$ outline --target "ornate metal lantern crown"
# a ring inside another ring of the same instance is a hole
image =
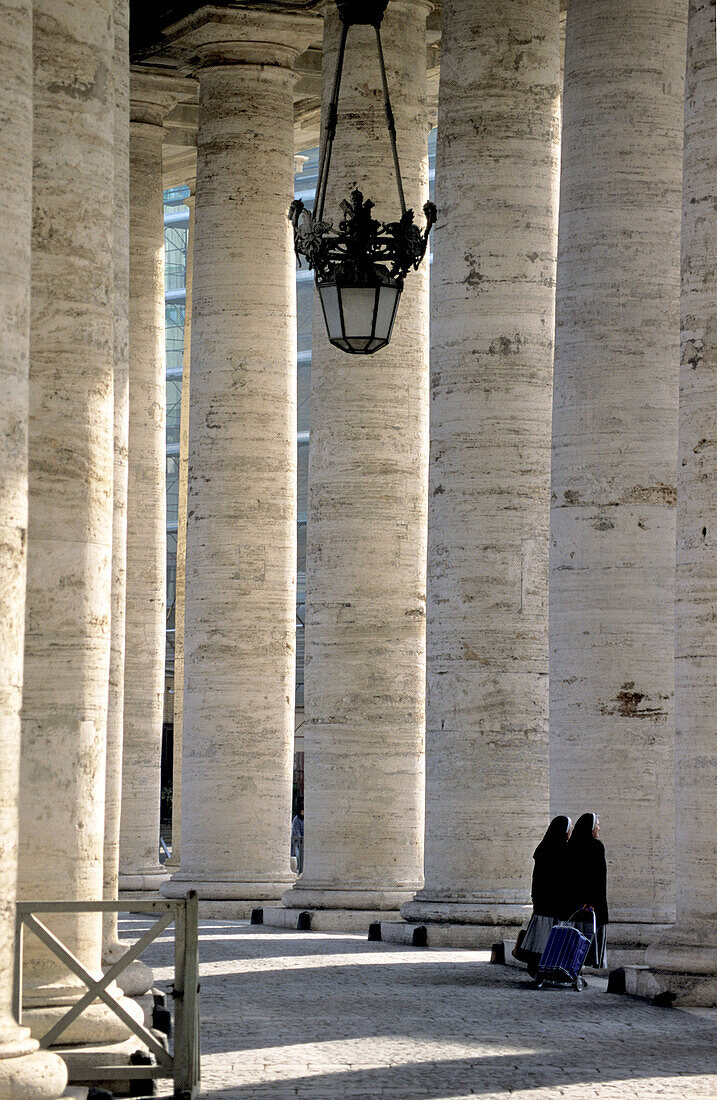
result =
[[[356,354],[373,354],[389,342],[405,277],[412,268],[417,269],[425,255],[430,231],[436,220],[436,207],[430,202],[424,205],[426,224],[423,230],[414,224],[414,211],[406,208],[397,150],[395,125],[390,102],[380,31],[380,26],[388,0],[336,0],[342,26],[336,70],[321,152],[314,213],[310,212],[299,199],[292,203],[289,212],[294,231],[295,250],[300,262],[303,255],[315,275],[330,342],[344,351]],[[375,30],[387,123],[395,170],[401,213],[399,221],[384,223],[372,217],[373,203],[357,189],[341,206],[343,214],[337,229],[323,218],[330,159],[337,126],[339,94],[348,32],[351,25],[371,25]]]

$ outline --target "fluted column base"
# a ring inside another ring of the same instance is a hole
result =
[[[620,948],[621,956],[626,952],[634,954],[634,961],[639,962],[644,961],[644,955],[650,944],[663,935],[669,930],[670,924],[668,920],[661,922],[654,920],[641,921],[629,920],[616,920],[609,923],[607,931],[607,939],[608,961],[610,961],[610,947]]]
[[[283,895],[282,902],[289,909],[324,909],[391,912],[397,910],[413,896],[415,890],[409,887],[403,888],[352,888],[321,886],[312,887],[310,883],[299,882]]]
[[[496,896],[486,895],[462,898],[444,898],[433,896],[425,891],[421,891],[401,907],[401,915],[405,920],[478,925],[483,925],[501,929],[501,935],[508,928],[518,929],[528,922],[532,913],[532,907],[524,902],[508,902]]]
[[[67,1027],[58,1038],[57,1047],[76,1045],[121,1043],[130,1038],[132,1034],[125,1024],[107,1005],[94,1003],[84,1010],[82,1014]],[[23,999],[22,1022],[34,1039],[40,1039],[65,1015],[68,1010],[87,991],[80,985],[69,990],[61,987],[46,987],[39,991],[27,991]],[[144,1011],[138,1003],[125,996],[120,996],[120,989],[113,982],[108,990],[120,1003],[127,1013],[140,1024],[144,1021]]]
[[[0,1036],[0,1100],[54,1100],[62,1095],[67,1082],[67,1068],[59,1055],[39,1049],[37,1041],[31,1038],[28,1028],[16,1027],[14,1037]]]
[[[181,872],[159,886],[162,897],[177,899],[186,897],[190,890],[196,891],[200,901],[207,900],[241,902],[253,902],[278,901],[293,881],[293,877],[288,876],[284,879],[270,880],[209,879],[203,880]]]
[[[154,980],[152,970],[137,958],[124,969],[116,979],[116,984],[127,997],[137,997],[143,995],[151,989]],[[102,958],[102,968],[105,973],[131,948],[130,943],[116,939],[111,942],[103,945]]]
[[[678,1005],[717,1006],[717,924],[697,928],[675,925],[647,949],[645,960],[662,990],[675,993]]]
[[[169,874],[159,863],[155,869],[151,867],[140,869],[133,873],[119,872],[118,887],[120,892],[157,892],[163,882],[167,881]]]

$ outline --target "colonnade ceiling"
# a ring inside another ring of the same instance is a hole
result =
[[[320,11],[324,0],[257,0],[216,2],[210,5],[199,4],[194,0],[166,0],[148,5],[145,0],[131,0],[130,46],[133,69],[187,78],[187,91],[163,122],[165,133],[163,159],[165,188],[192,182],[196,174],[196,136],[198,119],[197,84],[191,78],[187,58],[168,39],[167,30],[181,20],[204,8],[228,8],[283,12]],[[320,35],[298,59],[294,98],[296,151],[317,146],[319,139],[322,54]],[[442,0],[434,0],[433,9],[428,19],[426,44],[427,56],[429,119],[434,125],[437,112]]]

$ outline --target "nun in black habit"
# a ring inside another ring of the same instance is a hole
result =
[[[585,813],[577,820],[567,847],[567,894],[569,902],[568,908],[575,912],[588,905],[594,911],[596,923],[596,937],[589,950],[585,965],[601,968],[606,967],[606,937],[609,918],[607,899],[607,866],[604,846],[598,838],[600,828],[599,817],[593,813]],[[586,935],[592,935],[592,919],[587,912],[574,921],[575,926]]]
[[[546,945],[553,925],[565,916],[566,853],[571,824],[570,818],[560,814],[552,820],[542,840],[534,852],[534,866],[531,891],[533,904],[533,913],[523,938],[515,952],[516,957],[527,963],[529,972],[535,973],[541,956]]]

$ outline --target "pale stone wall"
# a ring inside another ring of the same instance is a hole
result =
[[[595,0],[588,5],[576,1],[568,4],[565,73],[554,397],[550,582],[550,711],[551,801],[554,812],[599,812],[608,856],[613,937],[644,944],[650,923],[670,922],[674,913],[673,718],[674,571],[680,212],[686,5],[683,0]]]
[[[112,246],[114,318],[113,400],[114,434],[112,554],[111,631],[106,760],[105,824],[103,867],[103,897],[115,901],[118,891],[124,690],[127,506],[129,401],[129,13],[128,0],[115,0],[114,7],[114,175],[113,242]],[[117,914],[107,914],[104,918],[103,958],[117,945]]]
[[[393,910],[421,884],[425,662],[425,573],[428,383],[428,260],[407,278],[390,346],[373,356],[358,358],[333,349],[328,343],[321,309],[316,297],[311,370],[311,428],[307,543],[306,722],[304,726],[306,843],[303,876],[284,903]],[[374,30],[355,26],[349,34],[324,219],[339,223],[341,202],[357,187],[374,202],[376,218],[397,221],[400,209],[385,119]],[[425,26],[428,4],[411,0],[394,0],[385,16],[382,31],[406,200],[423,226],[422,206],[428,197]],[[341,25],[333,4],[324,7],[323,102],[329,103]]]
[[[166,520],[165,437],[166,397],[164,273],[164,231],[162,173],[162,118],[176,99],[164,90],[165,79],[133,73],[131,86],[130,161],[129,454],[127,526],[126,637],[122,800],[120,838],[120,887],[124,889],[154,889],[167,877],[158,860],[160,817],[160,781],[166,633]]]
[[[103,864],[103,897],[114,901],[118,898],[120,826],[123,756],[127,513],[129,414],[129,11],[128,0],[114,0],[114,177],[113,244],[112,248],[114,321],[113,404],[114,436],[112,554],[111,631],[106,758],[105,821]],[[103,915],[102,963],[106,969],[128,950],[128,944],[119,940],[117,913]],[[137,959],[123,971],[117,983],[131,997],[144,993],[152,986],[152,972]]]
[[[20,710],[22,693],[28,496],[28,391],[32,201],[32,5],[30,0],[2,0],[0,7],[0,130],[2,137],[2,187],[0,191],[0,233],[4,256],[0,271],[0,761],[0,1005],[0,1100],[49,1100],[62,1094],[66,1081],[66,1067],[56,1055],[37,1051],[38,1043],[30,1038],[28,1029],[18,1027],[11,1010],[18,841],[18,803],[20,755]]]
[[[173,742],[172,853],[164,868],[175,871],[180,865],[181,847],[182,759],[184,686],[185,575],[187,511],[189,424],[191,352],[192,260],[194,229],[194,215],[195,195],[190,195],[186,201],[190,211],[188,231],[185,284],[185,315],[180,422],[177,547],[176,565]]]
[[[293,62],[301,47],[303,18],[230,10],[186,22],[187,39],[201,59],[193,282],[184,651],[184,708],[181,869],[161,891],[171,897],[197,887],[200,897],[235,901],[276,898],[290,881],[289,848],[293,717],[296,544],[296,410],[294,269],[287,212],[293,188]]]
[[[0,655],[0,742],[2,762],[0,781],[0,1028],[9,1030],[17,862],[18,800],[20,750],[20,712],[22,697],[28,494],[27,446],[28,440],[28,386],[32,180],[32,11],[30,2],[7,0],[0,9],[5,34],[0,42],[0,125],[5,136],[2,153],[4,186],[0,190],[0,230],[8,254],[0,269]]]
[[[21,769],[19,896],[24,899],[95,900],[102,896],[106,724],[110,651],[113,425],[113,337],[112,242],[114,109],[111,77],[114,44],[112,0],[38,0],[34,5],[34,136],[31,334],[30,339],[29,529]],[[25,937],[24,1022],[41,1031],[63,1011],[59,1006],[77,998],[82,987],[32,936]],[[73,953],[93,972],[100,970],[102,924],[98,913],[49,920]],[[102,1006],[92,1006],[63,1036],[63,1042],[126,1037],[126,1028]]]
[[[547,582],[551,397],[559,139],[559,0],[469,3],[453,0],[444,7],[436,176],[439,217],[435,235],[431,335],[431,450],[429,494],[425,889],[401,911],[409,918],[457,919],[478,924],[521,923],[529,897],[531,854],[548,820]]]
[[[682,237],[682,321],[677,498],[675,681],[676,863],[677,923],[662,942],[648,950],[647,960],[661,975],[662,984],[693,1003],[717,1004],[717,850],[714,839],[715,795],[717,788],[717,747],[715,739],[715,714],[717,710],[717,655],[714,610],[717,599],[715,482],[717,478],[716,424],[717,396],[717,76],[715,0],[690,0],[686,97]]]

